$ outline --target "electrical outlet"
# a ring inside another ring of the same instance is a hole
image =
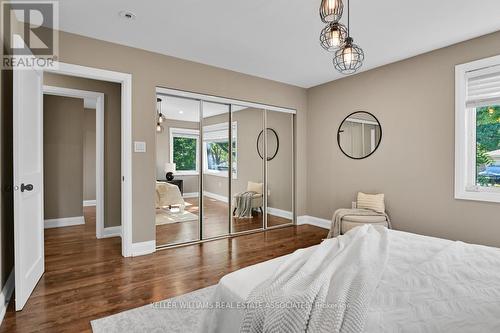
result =
[[[358,202],[354,201],[352,203],[352,209],[356,209],[357,207],[357,203]]]

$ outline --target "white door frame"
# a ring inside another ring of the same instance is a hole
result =
[[[59,62],[54,67],[43,71],[58,74],[85,78],[104,81],[121,83],[121,173],[122,177],[121,206],[122,217],[121,222],[122,252],[122,256],[127,257],[132,256],[132,215],[133,211],[132,202],[132,75],[128,73],[124,73],[95,68]]]
[[[95,178],[96,186],[96,238],[103,238],[104,234],[104,168],[104,97],[104,93],[66,88],[54,86],[44,85],[43,90],[44,95],[51,95],[76,98],[85,99],[83,100],[89,99],[95,101],[96,117],[96,180]]]

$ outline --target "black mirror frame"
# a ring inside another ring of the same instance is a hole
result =
[[[337,143],[340,149],[344,155],[351,159],[357,160],[361,160],[367,158],[377,151],[382,141],[383,132],[381,123],[380,122],[376,116],[371,113],[367,111],[360,110],[351,113],[343,119],[341,123],[338,128],[337,135]],[[347,154],[342,148],[340,144],[340,131],[343,124],[347,119],[357,113],[365,113],[370,115],[376,120],[379,125],[380,131],[380,138],[377,145],[373,151],[369,154],[365,156],[361,157],[353,157]]]
[[[275,158],[279,150],[280,143],[279,142],[279,137],[277,133],[274,129],[270,128],[267,128],[267,130],[269,130],[273,132],[276,138],[277,143],[276,150],[273,156],[269,157],[267,157],[267,161],[270,161]],[[265,130],[261,130],[257,138],[256,146],[258,154],[262,160],[263,159],[264,159],[259,149],[259,141],[264,131]]]

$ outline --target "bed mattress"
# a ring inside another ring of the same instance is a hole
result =
[[[388,262],[378,286],[370,303],[365,328],[367,332],[500,332],[500,253],[500,249],[463,243],[391,230]],[[203,325],[207,329],[216,327],[218,332],[237,332],[243,317],[242,303],[246,300],[253,289],[266,279],[270,278],[287,256],[283,256],[233,272],[223,277],[217,286],[214,301],[219,303],[222,308],[208,315]],[[315,246],[306,249],[314,250]]]

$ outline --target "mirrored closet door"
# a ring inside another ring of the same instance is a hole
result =
[[[202,101],[202,112],[203,116],[202,125],[202,156],[201,156],[203,175],[202,180],[202,214],[203,218],[202,229],[202,238],[205,239],[228,235],[230,233],[229,226],[229,200],[230,150],[229,128],[230,116],[230,106],[226,104],[207,102]]]
[[[231,228],[233,233],[239,233],[263,229],[264,225],[265,207],[264,162],[259,156],[256,145],[257,139],[263,128],[265,111],[261,109],[236,105],[232,105],[232,119],[234,131],[233,132],[233,166],[234,172],[231,187],[231,212],[232,216],[231,223]]]
[[[155,218],[156,230],[156,243],[158,247],[178,245],[290,225],[294,222],[294,110],[261,107],[257,104],[245,102],[234,103],[228,99],[158,88],[157,98]]]
[[[201,164],[200,151],[201,142],[200,137],[200,101],[172,96],[158,95],[157,100],[156,153],[156,189],[155,198],[156,210],[155,214],[156,232],[156,245],[172,245],[200,240],[200,186],[201,182],[200,171]]]
[[[273,111],[266,111],[266,125],[267,129],[265,132],[266,151],[265,149],[266,158],[267,212],[267,228],[280,226],[293,223],[294,189],[294,171],[293,167],[294,153],[293,145],[294,141],[294,115],[289,113]]]

